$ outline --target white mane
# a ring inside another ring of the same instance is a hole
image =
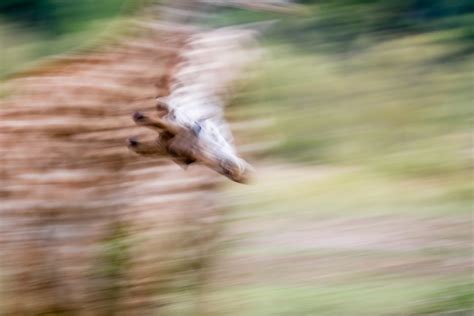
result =
[[[235,82],[241,78],[245,68],[257,55],[258,50],[254,40],[254,32],[247,30],[237,30],[226,28],[197,34],[188,39],[180,56],[180,61],[171,83],[171,94],[166,98],[166,102],[175,113],[176,120],[182,124],[193,124],[197,121],[206,132],[204,141],[214,143],[231,154],[235,154],[232,135],[224,118],[224,109]]]

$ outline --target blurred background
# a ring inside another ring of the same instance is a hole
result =
[[[204,12],[194,23],[204,27],[217,27],[268,21],[259,40],[265,55],[239,87],[225,114],[233,126],[239,150],[249,157],[257,171],[254,182],[247,186],[221,181],[201,189],[213,195],[210,202],[219,212],[212,248],[206,248],[206,270],[195,278],[172,268],[174,291],[162,289],[162,278],[154,282],[160,297],[152,312],[137,313],[119,306],[113,310],[103,306],[119,302],[118,287],[128,299],[138,292],[127,292],[126,283],[115,283],[106,303],[91,305],[91,315],[472,315],[474,310],[473,253],[473,173],[472,105],[474,98],[474,2],[469,0],[303,0],[299,1],[204,1],[193,5]],[[47,60],[61,56],[88,54],[105,45],[130,39],[130,24],[151,17],[155,1],[127,0],[1,0],[0,5],[1,68],[3,110],[12,110],[11,97],[26,97],[26,93],[17,94],[6,86],[19,77],[26,78]],[[95,264],[106,278],[115,280],[127,274],[141,228],[127,229],[124,220],[113,228],[104,245],[106,260]],[[47,311],[2,312],[0,303],[0,315],[76,315],[80,309],[58,308]],[[159,228],[190,232],[183,223],[169,220]],[[169,251],[144,242],[138,252],[147,254]],[[95,172],[116,170],[114,166],[97,165],[91,160]],[[17,204],[6,190],[1,195],[9,206]],[[22,137],[17,130],[6,130],[9,140]],[[201,242],[189,241],[185,249],[201,248]],[[123,112],[131,113],[130,100],[123,99]],[[29,106],[42,113],[41,102],[34,101]],[[182,170],[172,170],[183,177],[184,188],[190,187]],[[12,179],[16,173],[9,168],[1,174]],[[87,192],[81,198],[103,200]],[[12,209],[3,212],[5,227],[11,223],[4,218]],[[136,161],[124,148],[121,154]],[[135,173],[134,184],[140,184],[140,175]],[[114,185],[122,188],[121,179],[114,179]],[[201,236],[198,229],[192,233],[198,241]],[[170,245],[182,245],[178,236]],[[76,93],[83,96],[88,90],[79,89]],[[195,211],[186,205],[184,214]],[[135,223],[148,220],[144,217],[134,219]],[[25,249],[12,247],[18,252],[29,252]],[[3,234],[2,242],[12,244]],[[21,157],[30,155],[22,148]],[[159,195],[175,194],[162,190]],[[161,265],[158,259],[149,264]],[[158,11],[168,7],[161,3]],[[21,238],[23,230],[15,231]]]

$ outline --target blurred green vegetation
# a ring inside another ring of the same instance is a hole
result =
[[[75,1],[57,0],[3,0],[0,4],[0,15],[9,21],[28,26],[34,27],[39,31],[55,35],[76,31],[85,27],[91,20],[115,17],[121,13],[125,13],[124,9],[130,9],[130,1],[124,0],[104,0],[100,1],[88,0]]]
[[[110,232],[101,244],[102,249],[101,256],[97,265],[98,270],[96,271],[97,277],[103,281],[104,286],[103,291],[106,295],[106,306],[109,314],[114,312],[112,311],[117,308],[118,302],[123,285],[121,283],[129,268],[130,257],[130,239],[125,225],[115,224],[110,228]]]
[[[450,313],[457,313],[457,315],[471,315],[474,308],[474,284],[471,279],[467,281],[441,288],[430,295],[431,300],[420,306],[417,315],[436,315]]]
[[[406,0],[402,1],[380,0],[302,0],[297,2],[304,4],[303,8],[299,10],[297,16],[283,16],[278,14],[265,12],[250,12],[245,10],[233,9],[222,10],[214,22],[221,24],[228,24],[260,21],[266,19],[279,19],[279,24],[274,29],[273,36],[302,49],[312,52],[328,51],[332,54],[365,49],[372,44],[381,41],[416,34],[443,31],[450,31],[449,37],[445,37],[446,40],[462,43],[462,50],[457,54],[466,55],[474,53],[474,6],[472,1],[468,0],[451,1],[445,0]]]
[[[311,0],[300,1],[310,5],[318,12],[301,26],[307,30],[322,32],[325,40],[354,44],[362,37],[368,34],[377,38],[390,38],[408,33],[437,31],[442,30],[459,30],[458,38],[467,41],[473,41],[471,24],[474,17],[474,6],[472,1],[466,0],[453,1],[441,0],[407,0],[401,1],[379,0],[339,0],[333,1]]]
[[[213,299],[220,302],[214,314],[234,316],[238,315],[253,316],[319,315],[324,316],[346,315],[355,316],[412,315],[422,315],[424,311],[419,314],[413,311],[419,308],[420,310],[426,307],[428,311],[431,304],[438,305],[425,298],[430,296],[433,288],[454,288],[448,283],[444,283],[434,280],[424,280],[394,279],[390,280],[372,282],[364,281],[332,285],[298,286],[280,286],[268,287],[264,286],[244,287],[229,289],[224,289],[213,294]],[[441,313],[446,312],[459,311],[452,315],[469,316],[469,309],[461,309],[455,304],[445,308],[433,309],[433,313],[429,312],[423,315],[448,315]],[[232,298],[239,297],[238,301]],[[451,297],[457,295],[451,293]],[[469,308],[470,305],[462,305]]]
[[[300,1],[304,6],[301,14],[289,15],[222,8],[208,23],[216,26],[277,19],[278,23],[269,30],[262,42],[267,51],[258,73],[236,98],[227,113],[235,117],[271,116],[275,124],[262,131],[261,137],[281,140],[279,144],[265,157],[281,168],[260,170],[260,180],[252,186],[231,186],[225,193],[232,203],[235,219],[247,218],[253,223],[259,220],[269,222],[276,217],[290,224],[297,216],[309,220],[316,218],[363,216],[463,216],[472,210],[474,186],[472,179],[472,109],[474,73],[473,1],[427,0],[341,0],[331,1]],[[209,293],[209,301],[216,315],[400,315],[455,313],[466,316],[473,307],[472,285],[450,277],[421,278],[410,276],[384,279],[372,274],[326,285],[304,286],[281,284],[277,281],[222,289]],[[11,74],[42,57],[64,52],[97,38],[98,32],[114,21],[123,22],[131,3],[125,0],[48,1],[4,0],[0,3],[1,35],[3,56],[0,76]],[[123,246],[117,236],[107,242],[105,276],[111,279],[118,277],[124,268]],[[415,254],[428,261],[462,259],[471,254],[429,253],[434,249],[416,249]],[[272,252],[275,245],[265,244],[258,247],[234,248],[230,252]],[[291,259],[296,250],[276,246],[283,257]],[[344,260],[351,263],[360,253],[346,250]],[[400,252],[375,250],[377,256],[401,256]],[[186,314],[191,308],[184,303],[174,315]],[[323,256],[332,259],[339,255],[328,250]],[[257,137],[244,131],[240,137]],[[131,7],[141,5],[137,0]]]
[[[318,11],[310,6],[310,16],[283,16],[274,28],[269,31],[264,42],[267,51],[256,78],[251,82],[252,89],[244,89],[234,103],[238,105],[228,111],[238,117],[251,117],[255,115],[269,115],[275,119],[275,124],[266,131],[266,137],[282,140],[268,155],[286,162],[351,167],[359,169],[357,177],[372,179],[373,186],[369,188],[371,181],[354,185],[368,190],[375,189],[378,177],[393,188],[402,186],[409,182],[426,185],[425,190],[438,193],[426,199],[438,210],[442,200],[455,208],[446,206],[445,210],[470,210],[474,187],[472,179],[472,109],[474,73],[474,56],[465,49],[471,45],[470,39],[453,40],[458,32],[469,29],[470,24],[466,22],[450,27],[436,29],[420,28],[415,32],[411,32],[380,26],[390,35],[382,39],[368,29],[358,34],[359,47],[348,45],[344,39],[337,40],[339,48],[335,49],[325,35],[333,36],[333,30],[313,28],[302,31],[302,25],[310,24],[307,20],[318,19]],[[243,10],[226,10],[213,22],[219,24],[254,21],[277,18],[275,14],[253,12],[246,15]],[[427,13],[426,24],[449,16],[461,20],[470,14],[471,7],[467,2],[442,14]],[[333,23],[336,28],[353,29],[350,25]],[[383,5],[378,2],[365,1],[364,5]],[[408,199],[410,194],[396,194]],[[390,205],[384,196],[380,201]],[[293,34],[305,34],[299,37]]]
[[[236,242],[228,257],[251,263],[260,262],[253,267],[258,275],[272,275],[273,262],[287,262],[282,276],[302,273],[306,266],[315,265],[314,275],[329,275],[323,285],[314,287],[282,282],[269,276],[264,288],[257,280],[253,285],[221,289],[214,299],[221,302],[215,315],[471,315],[474,308],[472,283],[466,282],[472,276],[448,271],[428,278],[419,271],[407,276],[413,267],[408,263],[397,276],[369,270],[378,261],[371,256],[394,259],[413,255],[423,262],[469,260],[471,249],[436,249],[421,245],[412,251],[374,248],[370,252],[351,249],[315,249],[314,259],[300,262],[301,251],[292,244],[285,246],[265,238],[303,229],[300,224],[328,220],[356,219],[377,224],[383,218],[393,221],[393,232],[397,232],[396,219],[401,218],[414,225],[417,218],[467,218],[472,210],[474,193],[472,145],[472,109],[474,74],[473,7],[470,1],[349,1],[307,1],[301,15],[290,16],[233,9],[223,10],[212,23],[220,25],[278,19],[263,39],[266,53],[256,76],[241,92],[227,112],[231,117],[250,118],[257,116],[272,117],[275,123],[259,137],[280,140],[279,145],[269,152],[267,164],[261,164],[257,181],[249,187],[230,186],[227,197],[233,205],[233,225],[266,227],[274,222],[286,224],[249,238],[254,241]],[[336,271],[348,277],[342,280],[320,265],[323,258],[336,264],[364,262],[369,272],[357,276],[356,267]],[[303,235],[297,243],[307,244],[320,236],[316,232]],[[459,231],[459,238],[469,243],[473,232]],[[334,230],[343,233],[352,227],[334,224]],[[242,136],[256,139],[253,131]],[[355,244],[360,236],[353,234]],[[240,300],[232,307],[234,297]]]
[[[236,102],[241,105],[238,109],[243,116],[259,112],[271,113],[276,120],[276,124],[268,133],[282,139],[281,145],[272,152],[272,156],[295,162],[366,166],[389,175],[419,178],[435,178],[469,184],[472,165],[471,147],[473,83],[474,65],[470,59],[451,64],[439,64],[435,60],[450,48],[432,41],[432,35],[420,35],[382,43],[354,56],[342,58],[324,54],[304,54],[284,44],[269,46],[270,51],[260,78],[263,83],[255,84],[259,89],[246,91]]]
[[[104,37],[124,29],[128,17],[148,1],[144,0],[131,1],[127,0],[103,0],[99,1],[91,0],[70,1],[62,0],[2,0],[0,4],[0,48],[2,56],[0,63],[0,78],[4,78],[15,73],[32,67],[44,58],[80,49],[86,49],[102,42]]]

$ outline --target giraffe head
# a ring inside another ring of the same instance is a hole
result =
[[[134,137],[127,139],[127,147],[138,154],[145,156],[168,156],[179,165],[185,168],[190,164],[197,163],[204,165],[213,170],[238,183],[247,183],[252,173],[252,169],[250,165],[236,154],[232,145],[220,132],[218,128],[211,120],[207,119],[196,121],[191,120],[182,113],[172,110],[164,100],[158,100],[156,115],[150,115],[140,112],[133,113],[133,119],[137,125],[149,128],[159,135],[154,141],[142,142]]]

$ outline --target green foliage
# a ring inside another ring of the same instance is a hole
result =
[[[410,0],[402,1],[380,0],[308,0],[299,2],[304,5],[304,9],[295,16],[264,12],[255,12],[238,9],[223,9],[210,23],[216,25],[220,25],[252,22],[273,19],[279,20],[278,25],[272,28],[271,37],[286,43],[291,43],[300,49],[312,52],[323,50],[332,53],[350,53],[363,50],[378,42],[412,34],[417,34],[429,32],[450,31],[450,37],[443,40],[461,44],[465,46],[452,56],[461,57],[474,53],[474,35],[472,26],[474,22],[474,2],[467,0],[452,1],[444,0]]]
[[[418,315],[444,315],[444,313],[457,313],[454,315],[472,315],[474,312],[474,283],[470,282],[461,283],[440,289],[432,294],[428,299],[424,300],[422,306],[420,306],[415,314]]]
[[[84,24],[91,20],[116,16],[126,10],[131,8],[129,0],[103,0],[99,1],[91,0],[70,1],[62,0],[4,0],[0,2],[0,16],[6,19],[10,22],[20,23],[24,26],[31,27],[52,35],[56,35],[72,31],[84,26]],[[131,4],[135,6],[142,1],[138,1]]]
[[[113,308],[117,302],[121,288],[121,282],[129,266],[129,254],[130,242],[128,236],[127,229],[124,225],[118,224],[111,228],[110,233],[106,239],[102,241],[102,251],[100,259],[97,265],[97,276],[104,281],[104,286],[103,290],[109,301],[108,308]]]
[[[53,0],[28,1],[24,0],[9,0],[4,2],[0,1],[0,39],[2,54],[0,62],[0,79],[14,73],[33,67],[45,57],[81,49],[86,49],[95,45],[105,36],[111,33],[117,33],[125,28],[128,16],[137,8],[147,0],[134,1],[124,0],[106,0],[102,1],[84,0],[79,1]]]
[[[363,316],[393,316],[412,315],[417,302],[430,292],[433,287],[443,287],[441,283],[428,280],[398,280],[394,279],[383,282],[374,282],[364,281],[349,283],[341,282],[335,285],[296,286],[292,285],[280,286],[282,285],[227,288],[215,293],[213,298],[221,303],[218,308],[216,315],[247,316],[265,316],[310,315],[329,316],[340,315]],[[451,315],[469,315],[468,313],[462,314]],[[446,311],[454,311],[457,309],[450,309]]]
[[[368,19],[372,29],[393,29],[407,27],[424,27],[421,25],[434,20],[474,13],[474,6],[472,1],[468,0],[448,1],[450,0],[406,0],[402,1],[380,0],[333,0],[329,1],[315,0],[305,0],[301,3],[316,5],[324,13],[331,14],[331,12],[340,11],[351,12],[360,23],[365,23]],[[351,21],[349,13],[343,17]],[[337,18],[337,23],[342,21]],[[366,21],[362,21],[361,16]]]
[[[0,15],[8,18],[14,21],[20,21],[28,25],[33,26],[44,27],[44,28],[54,32],[57,28],[57,22],[56,16],[54,13],[54,6],[50,0],[5,0],[0,2]]]
[[[324,40],[342,43],[353,44],[362,36],[369,34],[378,38],[392,37],[398,33],[431,31],[435,30],[458,29],[464,32],[468,32],[472,25],[466,20],[471,19],[474,12],[472,1],[451,1],[441,0],[437,1],[411,0],[404,1],[374,0],[341,0],[337,1],[319,1],[314,19],[308,22],[307,28],[319,31],[323,30],[325,34]]]
[[[249,91],[238,100],[242,112],[256,112],[256,108],[273,114],[277,122],[269,134],[282,138],[281,145],[272,154],[294,161],[352,165],[367,165],[391,175],[419,176],[423,177],[438,176],[448,177],[465,174],[472,164],[467,150],[470,136],[472,89],[471,91],[472,64],[467,60],[458,64],[437,64],[436,60],[456,48],[441,43],[435,44],[432,35],[424,35],[386,42],[344,59],[322,53],[314,54],[303,53],[285,45],[271,45],[268,61],[262,64],[264,68],[254,91]]]

